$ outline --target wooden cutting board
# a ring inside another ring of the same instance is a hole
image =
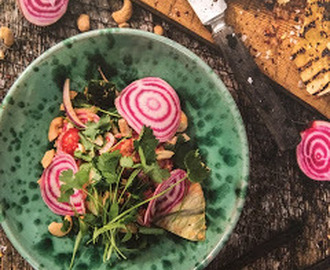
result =
[[[255,1],[239,0],[229,0],[226,16],[227,23],[233,26],[236,33],[241,33],[245,45],[250,49],[250,53],[255,56],[255,60],[261,71],[282,86],[295,97],[313,107],[328,118],[330,118],[330,94],[319,97],[313,96],[308,93],[302,83],[295,64],[290,59],[292,49],[301,24],[303,13],[303,9],[297,9],[291,13],[285,12],[276,16],[275,17],[273,12],[262,6]],[[211,33],[202,24],[190,6],[187,0],[172,0],[168,1],[158,0],[132,0],[135,2],[154,12],[163,17],[165,17],[204,41],[210,45],[214,46],[214,42]]]

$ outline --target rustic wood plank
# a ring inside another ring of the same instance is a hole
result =
[[[250,53],[256,57],[255,60],[261,71],[286,89],[290,95],[311,106],[320,112],[328,118],[330,118],[330,95],[319,97],[312,96],[307,92],[305,87],[302,83],[296,67],[290,59],[294,37],[297,36],[299,25],[302,25],[303,8],[297,13],[286,14],[284,18],[280,16],[276,16],[257,0],[233,0],[228,2],[228,9],[226,13],[227,22],[234,27],[235,31],[243,35],[245,44],[250,48]],[[187,0],[174,0],[170,1],[150,0],[133,0],[156,11],[188,29],[193,33],[198,35],[209,42],[213,42],[212,38],[209,32],[193,14],[193,11]],[[268,33],[275,36],[271,38],[264,33]]]
[[[186,0],[172,0],[168,1],[156,0],[132,0],[135,2],[142,4],[146,7],[150,7],[171,20],[183,26],[210,43],[214,42],[213,38],[210,32],[206,29],[198,18],[189,4]]]
[[[327,258],[330,249],[329,230],[330,213],[328,208],[330,204],[330,188],[329,183],[322,183],[310,180],[301,173],[297,166],[294,151],[283,153],[276,147],[272,138],[257,114],[255,108],[242,96],[243,90],[238,87],[231,72],[220,55],[215,55],[213,50],[154,15],[134,5],[134,13],[130,23],[131,27],[151,32],[155,24],[161,24],[165,30],[165,35],[181,44],[194,52],[209,65],[221,78],[235,99],[242,114],[248,136],[251,154],[251,172],[249,189],[247,199],[240,219],[227,244],[206,270],[214,270],[225,269],[224,266],[248,252],[272,237],[272,232],[285,230],[293,219],[303,221],[302,233],[295,241],[291,241],[285,246],[279,247],[243,268],[244,270],[287,269],[303,269]],[[8,53],[5,61],[0,61],[0,101],[20,74],[30,62],[47,49],[63,39],[79,33],[74,22],[83,11],[91,16],[91,29],[97,29],[117,26],[111,19],[111,13],[120,7],[120,1],[97,0],[93,1],[85,0],[71,0],[67,14],[55,25],[45,28],[35,27],[24,20],[18,11],[14,0],[0,0],[0,25],[7,25],[13,29],[16,39],[16,43]],[[11,245],[0,228],[0,246],[7,247],[0,259],[0,270],[33,270]],[[311,112],[279,91],[279,98],[300,130],[304,129],[310,120],[322,118],[319,114]]]

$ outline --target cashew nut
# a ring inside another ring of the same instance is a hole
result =
[[[129,0],[124,0],[124,1],[123,5],[121,9],[117,11],[112,13],[112,16],[115,22],[119,25],[126,22],[131,18],[133,11],[133,6],[131,1]]]
[[[154,28],[154,33],[159,35],[163,35],[164,34],[164,30],[161,25],[156,25]]]
[[[183,132],[187,129],[188,125],[188,120],[186,114],[182,111],[181,110],[180,124],[177,130],[177,132]]]
[[[51,163],[53,158],[55,155],[55,150],[53,149],[46,151],[41,161],[41,165],[42,163],[43,168],[47,168],[50,164]]]
[[[159,160],[170,159],[175,153],[173,151],[167,150],[159,150],[161,151],[157,151],[157,158],[156,156],[157,160]]]
[[[70,97],[71,100],[75,98],[78,94],[78,92],[72,90],[71,89],[69,93]]]
[[[127,121],[124,119],[120,119],[118,122],[119,129],[122,136],[127,137],[132,135],[132,131],[130,127],[128,125]]]
[[[11,30],[7,27],[1,27],[0,30],[0,39],[3,39],[3,42],[5,46],[9,47],[13,45],[14,41],[14,36]]]
[[[98,135],[94,141],[94,145],[95,144],[99,146],[102,146],[104,142],[103,139],[104,138],[100,135]]]
[[[0,50],[0,60],[3,60],[5,57],[5,51],[4,50]]]
[[[186,142],[190,141],[190,137],[185,133],[183,133],[181,134],[185,141]]]
[[[86,14],[81,14],[77,20],[77,24],[78,28],[81,32],[85,32],[89,30],[90,30],[90,17]]]
[[[52,222],[48,227],[48,231],[53,235],[58,237],[62,237],[69,233],[72,228],[72,220],[71,216],[67,215],[66,215],[64,219],[67,220],[70,224],[69,228],[64,232],[61,230],[63,226],[63,223]]]
[[[49,128],[48,137],[49,141],[52,141],[58,137],[62,130],[63,124],[63,118],[61,117],[57,117],[52,120],[52,121]]]
[[[130,24],[126,22],[122,23],[118,25],[120,29],[121,28],[130,28]]]

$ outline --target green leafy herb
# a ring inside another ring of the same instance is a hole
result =
[[[63,224],[61,228],[62,233],[63,232],[67,232],[71,225],[71,223],[69,222],[70,221],[64,218],[62,224]]]
[[[81,133],[83,132],[79,132],[80,140],[80,141],[84,147],[86,151],[93,151],[95,146],[93,142],[83,134]]]
[[[114,101],[116,97],[116,91],[117,89],[114,83],[105,81],[103,80],[91,80],[88,85],[86,96],[88,102],[97,106],[103,109],[109,109],[110,107],[114,107]]]
[[[165,233],[164,229],[158,228],[153,228],[143,227],[139,227],[139,233],[149,235],[160,235]]]
[[[83,153],[82,151],[78,150],[77,149],[74,153],[74,157],[78,159],[80,159],[87,162],[91,162],[93,159],[93,157],[89,154],[85,152]]]
[[[156,155],[155,150],[159,142],[154,135],[152,129],[148,127],[144,126],[140,134],[139,140],[135,141],[134,144],[135,149],[139,151],[139,155],[142,151],[143,160],[144,159],[142,163],[147,164],[145,165],[150,165],[156,161]],[[141,160],[142,162],[142,157]]]
[[[110,208],[110,210],[108,214],[109,221],[110,220],[111,220],[117,216],[118,216],[119,211],[119,207],[118,203],[113,203]]]
[[[195,151],[191,151],[187,153],[184,159],[184,163],[187,170],[188,178],[191,182],[200,182],[206,179],[209,175],[209,168],[205,166],[205,165],[202,161],[198,151],[196,149]]]
[[[184,163],[184,159],[187,154],[192,150],[196,148],[195,147],[192,141],[186,141],[184,137],[180,134],[178,137],[177,141],[175,145],[167,145],[165,149],[170,150],[174,152],[175,153],[172,159],[175,166],[181,169],[185,169],[186,167]]]
[[[109,153],[105,153],[98,157],[97,162],[97,168],[105,178],[108,183],[113,184],[111,183],[116,183],[118,177],[117,170],[118,165],[121,157],[119,150]]]
[[[143,170],[145,174],[146,174],[154,181],[159,183],[166,179],[170,177],[170,173],[167,169],[163,169],[157,164],[159,163],[154,163],[152,164],[143,166]]]
[[[108,115],[103,115],[98,122],[88,122],[84,131],[82,131],[82,134],[89,138],[90,140],[94,141],[99,134],[106,131],[110,130],[111,126],[110,116]]]
[[[87,183],[89,179],[89,170],[86,169],[86,167],[81,167],[78,172],[74,175],[72,170],[71,169],[63,171],[59,177],[59,180],[64,183],[60,186],[61,195],[58,199],[59,202],[69,202],[70,200],[70,196],[74,194],[74,189],[82,189],[83,185]]]
[[[134,144],[135,149],[138,151],[141,161],[141,165],[144,172],[146,174],[155,182],[161,182],[165,179],[167,179],[170,175],[169,171],[161,168],[160,167],[157,162],[155,150],[159,142],[154,135],[152,129],[144,126],[140,135],[139,140],[135,141]]]
[[[123,156],[122,158],[121,156],[120,162],[120,166],[126,168],[132,168],[134,164],[132,157],[128,156]]]
[[[129,230],[128,229],[125,235],[121,240],[122,243],[124,243],[128,241],[132,238],[132,232]]]

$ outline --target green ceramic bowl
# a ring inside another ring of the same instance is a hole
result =
[[[111,269],[118,270],[183,270],[202,269],[214,258],[227,240],[237,221],[243,205],[247,186],[249,161],[247,139],[240,114],[230,94],[211,68],[190,51],[169,39],[146,32],[126,29],[108,29],[94,31],[69,38],[47,51],[31,64],[19,78],[4,99],[0,114],[0,214],[4,230],[15,247],[28,262],[36,269],[63,270],[68,268],[70,258],[74,242],[73,238],[54,238],[47,232],[47,227],[50,222],[60,219],[48,209],[41,198],[37,182],[42,172],[40,161],[48,145],[47,134],[50,121],[57,114],[61,100],[62,85],[66,77],[70,77],[73,89],[81,89],[86,81],[98,75],[97,68],[101,66],[105,74],[122,87],[136,79],[148,76],[156,76],[165,79],[177,90],[184,110],[189,117],[189,127],[188,134],[197,141],[204,159],[212,171],[210,178],[203,184],[207,205],[207,228],[206,241],[200,243],[190,242],[170,234],[153,239],[149,247],[126,260],[114,262]],[[102,252],[91,246],[81,248],[74,269],[80,270],[107,269],[102,262]]]

